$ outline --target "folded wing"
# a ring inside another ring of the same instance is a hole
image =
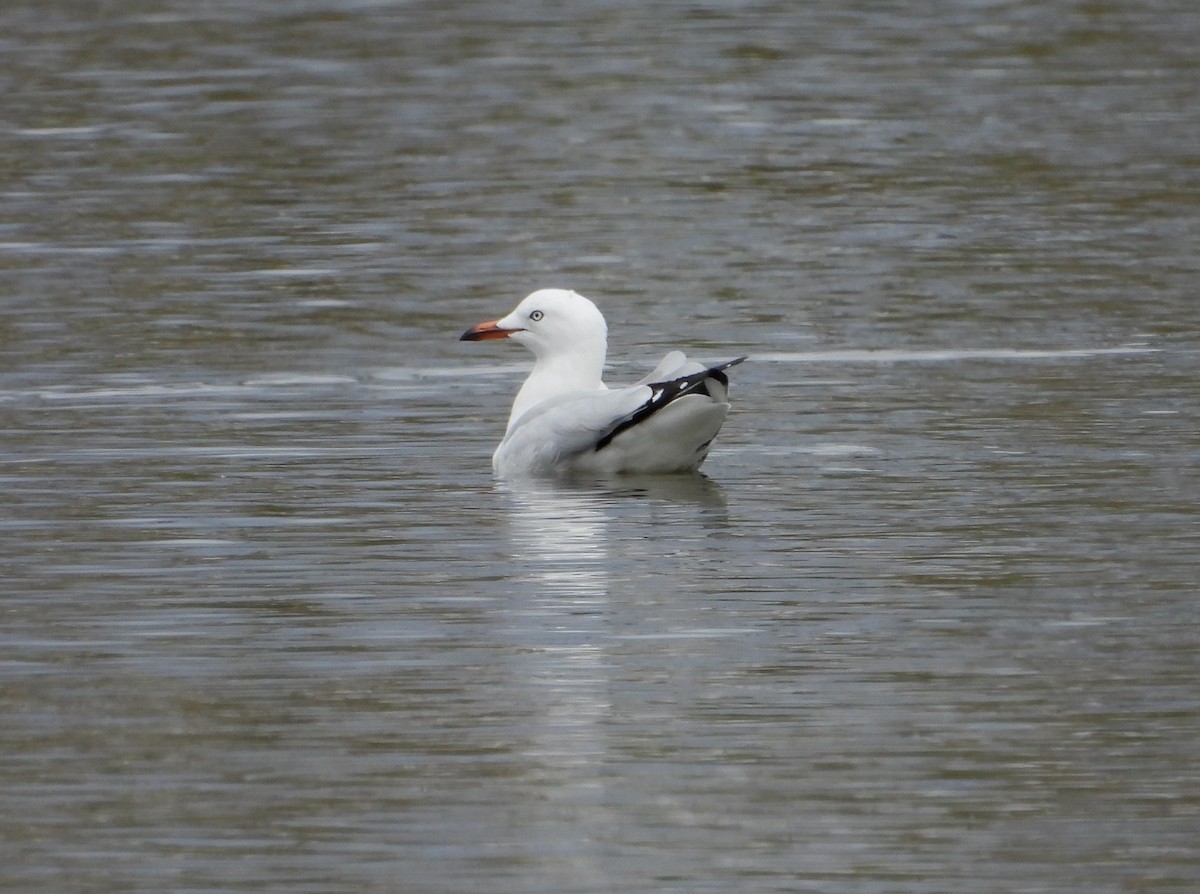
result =
[[[629,388],[571,393],[548,400],[527,412],[508,433],[492,458],[496,472],[505,475],[575,472],[604,473],[634,472],[651,473],[695,470],[702,463],[728,412],[726,369],[743,361],[744,357],[710,367],[688,360],[682,352],[669,352],[651,374]]]

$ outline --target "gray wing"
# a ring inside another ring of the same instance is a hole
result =
[[[494,470],[501,476],[535,475],[556,472],[667,472],[695,470],[703,461],[728,412],[726,369],[744,361],[744,357],[709,367],[689,360],[679,351],[669,353],[649,376],[629,388],[569,393],[543,402],[521,417],[499,445],[493,457]]]
[[[497,474],[506,475],[522,473],[533,474],[552,471],[570,465],[573,459],[583,454],[594,452],[598,441],[652,398],[653,392],[648,385],[636,385],[623,389],[574,392],[545,401],[524,414],[506,435],[494,454],[493,464]]]

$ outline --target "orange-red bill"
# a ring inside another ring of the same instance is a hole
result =
[[[469,329],[461,335],[460,340],[469,341],[475,341],[504,338],[510,336],[516,330],[500,328],[497,321],[487,321],[479,324]]]

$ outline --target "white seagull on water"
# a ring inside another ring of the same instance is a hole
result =
[[[651,373],[632,386],[610,389],[601,381],[607,348],[607,327],[603,316],[590,300],[568,289],[542,289],[527,296],[507,317],[473,326],[459,338],[468,342],[509,337],[533,350],[536,364],[515,398],[504,437],[492,457],[495,474],[504,477],[569,473],[669,473],[694,471],[701,465],[728,412],[726,369],[747,359],[743,357],[709,367],[688,359],[681,351],[670,351]]]

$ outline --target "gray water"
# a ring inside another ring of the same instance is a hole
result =
[[[0,13],[0,889],[6,892],[819,892],[1194,892],[1200,885],[1200,433],[1200,260],[1200,7],[1188,2],[689,3],[73,2],[7,2]],[[670,347],[713,361],[749,353],[733,377],[734,410],[701,477],[512,486],[492,480],[490,456],[529,358],[515,344],[459,344],[457,334],[550,284],[593,296],[611,322],[610,381],[637,379]]]

